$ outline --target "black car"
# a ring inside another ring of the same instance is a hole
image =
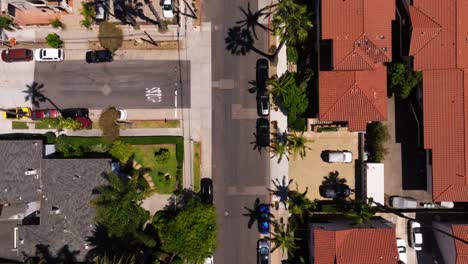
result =
[[[213,183],[211,179],[209,178],[202,178],[201,181],[201,186],[200,193],[202,201],[208,204],[212,204],[213,202]]]
[[[103,21],[107,20],[108,12],[108,5],[107,0],[96,0],[94,1],[95,5],[95,19],[98,21]]]
[[[95,51],[88,51],[86,54],[86,62],[89,63],[93,63],[112,62],[113,60],[113,56],[111,52],[107,50],[97,50]]]
[[[319,192],[322,197],[335,199],[340,198],[346,198],[350,196],[352,192],[348,185],[344,184],[324,184],[326,185],[321,185],[319,188]]]
[[[268,60],[264,59],[258,59],[256,63],[256,80],[257,88],[258,90],[265,89],[266,89],[266,83],[268,79],[269,75],[268,71],[269,67]]]
[[[61,111],[62,117],[69,118],[84,117],[88,117],[89,115],[89,110],[86,108],[66,108],[68,109],[64,109]]]
[[[268,147],[270,143],[270,131],[269,120],[265,118],[258,118],[256,122],[256,140],[257,146],[262,147]]]
[[[267,264],[271,263],[269,261],[270,245],[267,239],[259,239],[257,243],[257,256],[258,260],[257,261],[258,264]]]

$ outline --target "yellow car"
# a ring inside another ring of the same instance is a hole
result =
[[[31,110],[29,107],[16,107],[18,108],[11,109],[7,109],[8,112],[4,111],[3,113],[3,117],[7,119],[29,119],[31,116],[32,111]],[[13,113],[17,113],[18,114],[13,114]]]

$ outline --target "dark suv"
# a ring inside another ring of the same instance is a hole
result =
[[[268,147],[270,144],[270,133],[269,120],[265,118],[258,118],[256,122],[256,140],[257,146],[262,147]]]
[[[203,178],[202,177],[200,186],[201,184],[200,190],[201,198],[203,202],[209,204],[213,204],[213,183],[212,179],[208,178]]]
[[[89,113],[89,110],[86,108],[66,108],[68,109],[64,109],[61,111],[62,117],[69,118],[84,117],[88,117]]]
[[[107,50],[97,50],[95,51],[88,51],[86,54],[86,62],[89,63],[93,63],[112,62],[113,60],[113,56],[111,52]]]
[[[4,62],[8,62],[31,61],[33,58],[33,51],[29,49],[6,49],[8,50],[3,50],[1,54],[1,57]]]
[[[269,116],[269,96],[266,87],[268,79],[268,61],[265,59],[258,59],[256,65],[256,74],[257,96],[257,111],[259,116]]]

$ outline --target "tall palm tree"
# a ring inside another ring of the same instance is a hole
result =
[[[274,232],[271,232],[272,237],[266,237],[267,240],[271,241],[274,245],[271,250],[273,253],[276,249],[280,248],[282,252],[283,256],[286,250],[287,250],[289,254],[299,247],[296,244],[296,240],[299,240],[298,239],[294,237],[294,230],[290,230],[290,226],[283,223],[279,224],[277,222],[273,222],[274,224]]]
[[[288,208],[291,213],[296,216],[302,221],[303,221],[305,217],[307,219],[312,212],[317,209],[317,202],[315,201],[311,201],[311,200],[307,198],[308,187],[306,187],[306,190],[302,193],[298,191],[298,187],[296,183],[296,190],[294,191],[290,191],[289,194],[289,198],[288,202],[289,208]]]
[[[288,92],[288,87],[295,84],[296,80],[295,75],[289,72],[285,72],[282,76],[278,78],[274,78],[268,81],[268,91],[272,96],[275,101],[276,101]]]
[[[30,100],[35,107],[39,107],[41,102],[42,103],[46,101],[49,102],[52,106],[60,112],[61,112],[61,110],[51,99],[44,95],[42,91],[41,90],[45,87],[42,83],[40,84],[34,81],[31,85],[26,85],[27,89],[22,92],[26,94],[25,98],[25,102]]]
[[[287,44],[289,46],[296,46],[305,42],[308,36],[309,30],[313,27],[308,10],[306,5],[300,4],[293,0],[281,0],[275,10],[273,17],[272,23],[272,27],[276,35],[280,37],[280,41]]]
[[[287,160],[289,160],[289,156],[290,152],[288,146],[286,142],[279,140],[275,139],[277,140],[272,140],[271,150],[272,154],[271,158],[276,157],[278,157],[278,163],[280,163],[283,157],[286,157]]]
[[[303,132],[300,134],[296,133],[292,133],[288,135],[288,146],[292,152],[294,157],[298,154],[299,154],[302,159],[306,156],[306,151],[307,149],[311,150],[311,148],[305,145],[307,144],[305,143],[312,142],[306,139],[304,139]]]

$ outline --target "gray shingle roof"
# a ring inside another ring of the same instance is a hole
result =
[[[18,246],[17,259],[21,259],[23,255],[32,256],[36,254],[38,245],[47,245],[51,254],[54,255],[66,245],[71,252],[78,252],[76,260],[83,260],[88,250],[86,242],[94,229],[94,223],[93,219],[95,212],[94,208],[89,205],[96,187],[107,183],[102,174],[110,170],[110,160],[106,159],[42,159],[42,143],[38,141],[0,141],[0,147],[3,151],[0,158],[8,160],[14,168],[9,168],[8,162],[0,165],[0,182],[7,182],[10,189],[6,192],[0,192],[0,203],[19,203],[25,206],[29,202],[40,201],[40,225],[18,225],[18,232]],[[3,232],[14,234],[10,224],[4,225],[0,220],[0,246],[13,244],[11,236],[7,235],[2,236]],[[34,179],[24,180],[24,169],[37,169],[40,177]],[[11,258],[11,254],[7,255],[4,251],[0,249],[0,258]],[[15,155],[20,159],[14,159],[10,157]],[[10,245],[7,252],[12,249]],[[21,201],[16,197],[21,196]]]

